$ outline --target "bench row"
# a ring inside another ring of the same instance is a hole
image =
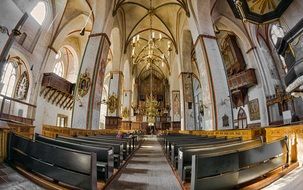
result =
[[[114,168],[120,169],[123,160],[127,159],[130,154],[134,151],[139,144],[138,137],[136,136],[120,139],[116,139],[114,135],[107,135],[88,137],[79,137],[75,138],[69,137],[56,137],[56,139],[47,138],[36,134],[34,141],[20,137],[10,132],[8,140],[8,157],[7,161],[13,166],[20,166],[29,171],[34,172],[47,177],[58,182],[83,189],[95,189],[97,185],[97,180],[107,181],[113,174]]]
[[[282,139],[271,143],[264,143],[260,140],[243,141],[239,138],[228,139],[224,137],[217,138],[209,136],[199,136],[175,134],[170,134],[170,135],[159,137],[159,140],[163,147],[163,150],[170,161],[172,166],[177,170],[178,176],[182,182],[190,181],[191,185],[191,189],[195,190],[204,189],[225,189],[234,188],[244,183],[252,180],[267,173],[272,170],[284,165],[287,163],[287,153],[286,140]]]

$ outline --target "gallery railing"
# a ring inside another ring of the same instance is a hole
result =
[[[1,104],[0,113],[0,119],[12,122],[21,123],[19,124],[33,125],[33,123],[35,119],[35,113],[36,105],[30,104],[26,102],[0,94],[0,100]]]

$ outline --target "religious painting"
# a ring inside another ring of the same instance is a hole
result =
[[[182,75],[183,79],[183,88],[184,98],[185,102],[193,102],[193,91],[192,76],[189,72],[188,74],[184,74]]]
[[[17,82],[15,94],[15,98],[20,99],[18,100],[22,100],[26,99],[28,93],[29,85],[29,77],[27,72],[25,71],[24,71]]]
[[[260,120],[260,112],[258,99],[254,99],[254,100],[249,101],[248,107],[249,107],[250,120],[254,121],[255,120]]]
[[[172,91],[172,104],[173,104],[172,106],[173,110],[172,108],[173,114],[173,121],[180,121],[181,119],[181,115],[180,100],[180,91]]]
[[[88,72],[84,72],[86,73],[82,73],[80,76],[78,87],[78,92],[79,96],[84,97],[88,92],[91,84],[91,80],[89,76]]]

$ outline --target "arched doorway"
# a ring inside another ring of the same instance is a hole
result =
[[[242,108],[241,108],[238,113],[238,127],[239,129],[243,129],[247,128],[247,116],[245,110]]]

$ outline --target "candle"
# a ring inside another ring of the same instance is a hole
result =
[[[155,32],[152,32],[152,39],[156,38],[155,37]]]
[[[159,33],[159,39],[162,40],[162,35],[163,34]]]
[[[136,38],[134,36],[132,42],[134,45],[135,43]]]
[[[138,33],[137,37],[137,41],[141,40],[140,39],[140,35]]]

